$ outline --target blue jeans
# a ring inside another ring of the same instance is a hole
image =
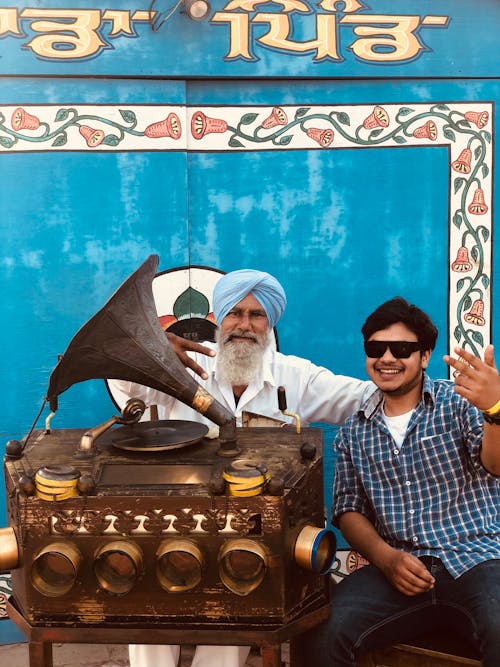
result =
[[[481,563],[455,580],[437,558],[423,556],[423,560],[435,578],[435,586],[432,591],[415,596],[407,596],[397,591],[376,567],[368,565],[354,572],[332,588],[332,610],[329,620],[300,637],[299,644],[302,664],[317,667],[355,667],[357,659],[361,654],[371,650],[410,640],[425,632],[436,629],[442,621],[453,617],[454,631],[476,643],[482,657],[482,667],[500,667],[500,560],[492,560]]]

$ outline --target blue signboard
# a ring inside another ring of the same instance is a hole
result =
[[[279,0],[275,2],[252,0],[213,0],[203,21],[190,20],[186,0],[146,0],[110,0],[106,4],[77,0],[42,1],[0,7],[0,52],[2,56],[1,74],[71,76],[167,76],[172,77],[305,78],[454,77],[496,77],[498,72],[498,52],[495,26],[499,25],[500,9],[496,0],[399,1],[396,5],[389,0],[374,0],[369,3],[352,0],[322,0],[318,3],[307,0]]]

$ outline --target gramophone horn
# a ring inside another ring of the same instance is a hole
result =
[[[159,323],[152,290],[152,283],[158,264],[158,255],[151,255],[118,289],[107,302],[76,334],[51,374],[47,396],[52,411],[56,412],[58,405],[58,396],[74,384],[85,380],[114,378],[134,382],[151,387],[168,394],[193,408],[221,427],[221,440],[235,440],[235,421],[233,415],[200,386],[186,370],[171,347]]]

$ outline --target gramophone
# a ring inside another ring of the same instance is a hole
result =
[[[274,629],[328,603],[326,576],[335,554],[335,535],[324,528],[324,515],[321,429],[298,426],[237,428],[233,416],[188,373],[171,348],[158,320],[151,286],[159,259],[151,255],[122,285],[99,312],[78,331],[52,373],[46,397],[54,414],[58,408],[58,397],[73,384],[92,378],[117,378],[153,387],[187,404],[220,427],[219,438],[207,439],[207,426],[196,422],[142,421],[146,405],[132,397],[119,414],[90,429],[53,428],[48,417],[45,429],[35,429],[22,441],[8,442],[4,463],[8,526],[0,531],[0,570],[12,572],[12,602],[30,626],[162,626],[247,628],[258,623]]]

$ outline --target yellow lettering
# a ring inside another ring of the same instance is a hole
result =
[[[355,0],[344,0],[342,4],[344,9],[340,10],[344,13],[356,12],[365,7],[366,6],[362,3]],[[339,4],[339,0],[322,0],[318,4],[324,11],[328,11],[332,12],[339,11],[336,6]]]
[[[359,16],[344,16],[339,22],[343,24],[364,24],[354,28],[354,34],[360,36],[350,47],[359,58],[369,61],[390,62],[408,59],[415,57],[423,47],[414,33],[419,24],[418,16],[357,15]],[[375,24],[374,28],[365,24]]]
[[[227,11],[236,10],[240,10],[248,12],[254,12],[257,5],[264,4],[269,4],[267,0],[231,0],[223,9]],[[301,11],[308,13],[310,12],[310,7],[305,3],[300,0],[274,0],[275,3],[282,6],[284,12]]]
[[[80,10],[34,9],[26,8],[21,13],[21,17],[39,19],[48,18],[61,19],[56,21],[44,20],[36,20],[31,23],[31,27],[34,32],[47,33],[41,36],[36,36],[25,44],[41,57],[63,59],[83,58],[95,55],[106,43],[102,41],[96,31],[99,27],[101,22],[101,15],[100,10]]]
[[[104,11],[102,19],[111,21],[112,25],[109,35],[112,36],[122,33],[131,35],[135,32],[132,30],[130,12],[122,10],[108,10],[110,9]]]
[[[450,18],[447,16],[428,15],[423,18],[422,24],[429,25],[446,26]]]
[[[132,27],[132,21],[143,22],[149,23],[156,13],[143,10],[138,10],[133,13],[133,15],[127,10],[108,10],[110,9],[104,11],[102,19],[112,21],[112,28],[110,34],[112,36],[122,33],[130,35],[135,35],[135,31]]]
[[[327,57],[334,59],[340,59],[337,49],[336,36],[336,15],[316,14],[317,39],[304,42],[289,41],[290,27],[290,20],[288,15],[282,14],[259,13],[253,18],[252,23],[269,23],[269,31],[256,40],[266,46],[296,53],[302,53],[316,49],[316,54],[313,59],[318,60]]]
[[[249,48],[249,21],[248,14],[223,12],[216,12],[210,20],[211,23],[229,23],[230,27],[230,51],[226,54],[225,58],[236,58],[240,57],[250,59],[252,59]]]
[[[153,19],[156,13],[156,12],[153,11],[151,12],[143,10],[138,10],[133,13],[133,17],[132,17],[134,21],[149,22]]]
[[[20,35],[22,35],[22,32],[19,27],[17,20],[17,10],[9,8],[0,8],[0,35],[4,35],[10,33]]]

